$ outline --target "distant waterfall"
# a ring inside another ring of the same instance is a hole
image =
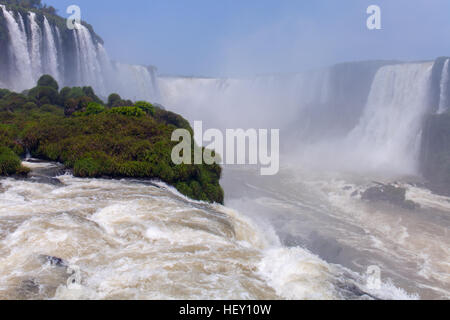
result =
[[[373,83],[366,108],[358,126],[348,136],[348,147],[353,158],[369,169],[380,169],[393,170],[406,173],[414,173],[417,168],[418,155],[420,143],[422,120],[427,111],[432,67],[433,63],[421,63],[417,64],[405,64],[383,67],[377,74]]]
[[[448,97],[449,74],[449,63],[450,59],[447,59],[444,64],[443,71],[442,69],[442,74],[440,86],[440,94],[439,105],[438,114],[444,113],[448,108],[449,102],[447,97]]]
[[[145,100],[154,101],[159,100],[159,91],[156,78],[156,72],[154,68],[141,66],[129,65],[116,62],[110,60],[102,44],[94,38],[94,34],[83,24],[79,30],[61,29],[55,25],[44,15],[30,11],[26,16],[12,10],[7,10],[4,5],[0,5],[0,11],[4,15],[9,38],[6,42],[7,50],[0,51],[0,61],[4,61],[0,68],[0,86],[17,91],[21,91],[33,87],[41,75],[50,73],[59,83],[61,88],[65,86],[92,86],[99,95],[105,98],[111,93],[118,93],[124,98],[136,100]]]
[[[282,130],[286,152],[295,152],[297,156],[314,165],[354,170],[401,173],[417,173],[421,138],[422,122],[430,107],[430,97],[432,62],[423,63],[393,64],[388,62],[383,65],[379,63],[357,63],[334,66],[326,69],[290,75],[265,76],[241,79],[185,78],[160,78],[161,103],[192,120],[204,120],[204,127],[225,128],[278,128]]]
[[[31,62],[28,50],[27,38],[25,30],[21,30],[18,23],[11,12],[7,11],[4,5],[0,5],[3,11],[4,16],[6,20],[10,38],[15,40],[11,44],[9,50],[13,60],[13,70],[17,75],[15,79],[11,84],[12,88],[19,90],[31,87],[34,83],[31,71]]]

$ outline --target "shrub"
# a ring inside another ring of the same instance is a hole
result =
[[[0,151],[0,175],[9,175],[17,173],[18,171],[21,167],[21,161],[20,159],[14,152],[7,148],[1,146]]]
[[[156,109],[155,108],[153,105],[145,101],[139,101],[135,103],[135,107],[137,107],[139,108],[146,113],[152,116],[156,115],[155,114]]]
[[[29,97],[35,101],[40,105],[49,104],[58,104],[60,103],[58,91],[52,87],[46,86],[38,86],[34,88],[33,88],[29,91],[28,96]]]
[[[37,105],[33,102],[28,102],[24,104],[22,108],[25,110],[29,111],[30,110],[36,109],[37,107]]]
[[[0,89],[0,99],[2,99],[6,96],[12,92],[6,89]]]
[[[92,115],[99,114],[105,111],[105,107],[102,105],[98,103],[94,102],[90,102],[87,106],[85,112],[75,112],[74,115],[77,116],[87,116]]]
[[[45,75],[41,76],[37,83],[37,86],[40,87],[48,87],[52,88],[56,91],[60,90],[59,89],[59,86],[57,82],[52,76],[48,75]]]
[[[120,96],[120,95],[114,93],[110,95],[109,95],[108,99],[107,104],[109,107],[113,107],[117,105],[116,104],[122,100]]]
[[[145,115],[145,112],[140,109],[141,108],[135,107],[114,107],[116,108],[112,108],[109,112],[113,114],[118,114],[123,115],[129,117],[141,117]]]
[[[92,158],[83,158],[83,159],[76,161],[74,165],[74,174],[79,177],[86,178],[94,178],[99,176],[102,174],[101,167],[100,163]]]

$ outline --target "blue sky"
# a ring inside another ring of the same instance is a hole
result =
[[[105,45],[112,58],[123,62],[157,66],[161,74],[225,76],[283,72],[293,72],[344,61],[375,59],[427,60],[444,55],[450,55],[450,0],[348,0],[344,1],[326,0],[132,0],[42,0],[56,8],[61,16],[68,16],[65,9],[72,4],[79,5],[82,11],[82,19],[93,25],[95,30],[105,41]],[[366,27],[366,8],[372,4],[380,5],[382,12],[382,30],[369,31]]]

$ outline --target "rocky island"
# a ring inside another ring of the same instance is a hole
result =
[[[209,165],[174,165],[171,160],[171,152],[176,143],[171,141],[172,132],[179,127],[192,131],[188,121],[176,114],[144,101],[135,102],[124,100],[117,94],[111,94],[106,104],[97,96],[91,87],[65,87],[60,90],[57,82],[50,75],[44,75],[39,79],[37,86],[19,94],[5,89],[0,90],[0,175],[27,175],[28,170],[21,165],[20,157],[24,157],[28,151],[35,158],[63,163],[67,168],[72,169],[75,176],[86,178],[110,177],[115,178],[141,178],[158,179],[173,186],[183,194],[193,199],[211,202],[223,203],[224,193],[219,183],[222,168],[217,164]],[[199,148],[193,141],[192,148]]]

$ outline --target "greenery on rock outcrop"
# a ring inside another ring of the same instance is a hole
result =
[[[20,94],[0,88],[0,164],[1,176],[24,172],[20,165],[19,156],[23,156],[27,150],[36,158],[60,162],[73,169],[75,175],[79,177],[148,178],[159,179],[175,187],[183,194],[193,199],[222,203],[225,195],[219,183],[222,168],[218,165],[175,165],[171,160],[172,149],[178,142],[171,141],[172,132],[179,127],[192,131],[189,123],[179,115],[162,109],[144,101],[134,103],[124,100],[116,94],[110,96],[106,105],[101,101],[90,87],[63,88],[59,91],[58,85],[54,79],[47,75],[40,78],[37,86]],[[193,141],[192,148],[199,148]]]

